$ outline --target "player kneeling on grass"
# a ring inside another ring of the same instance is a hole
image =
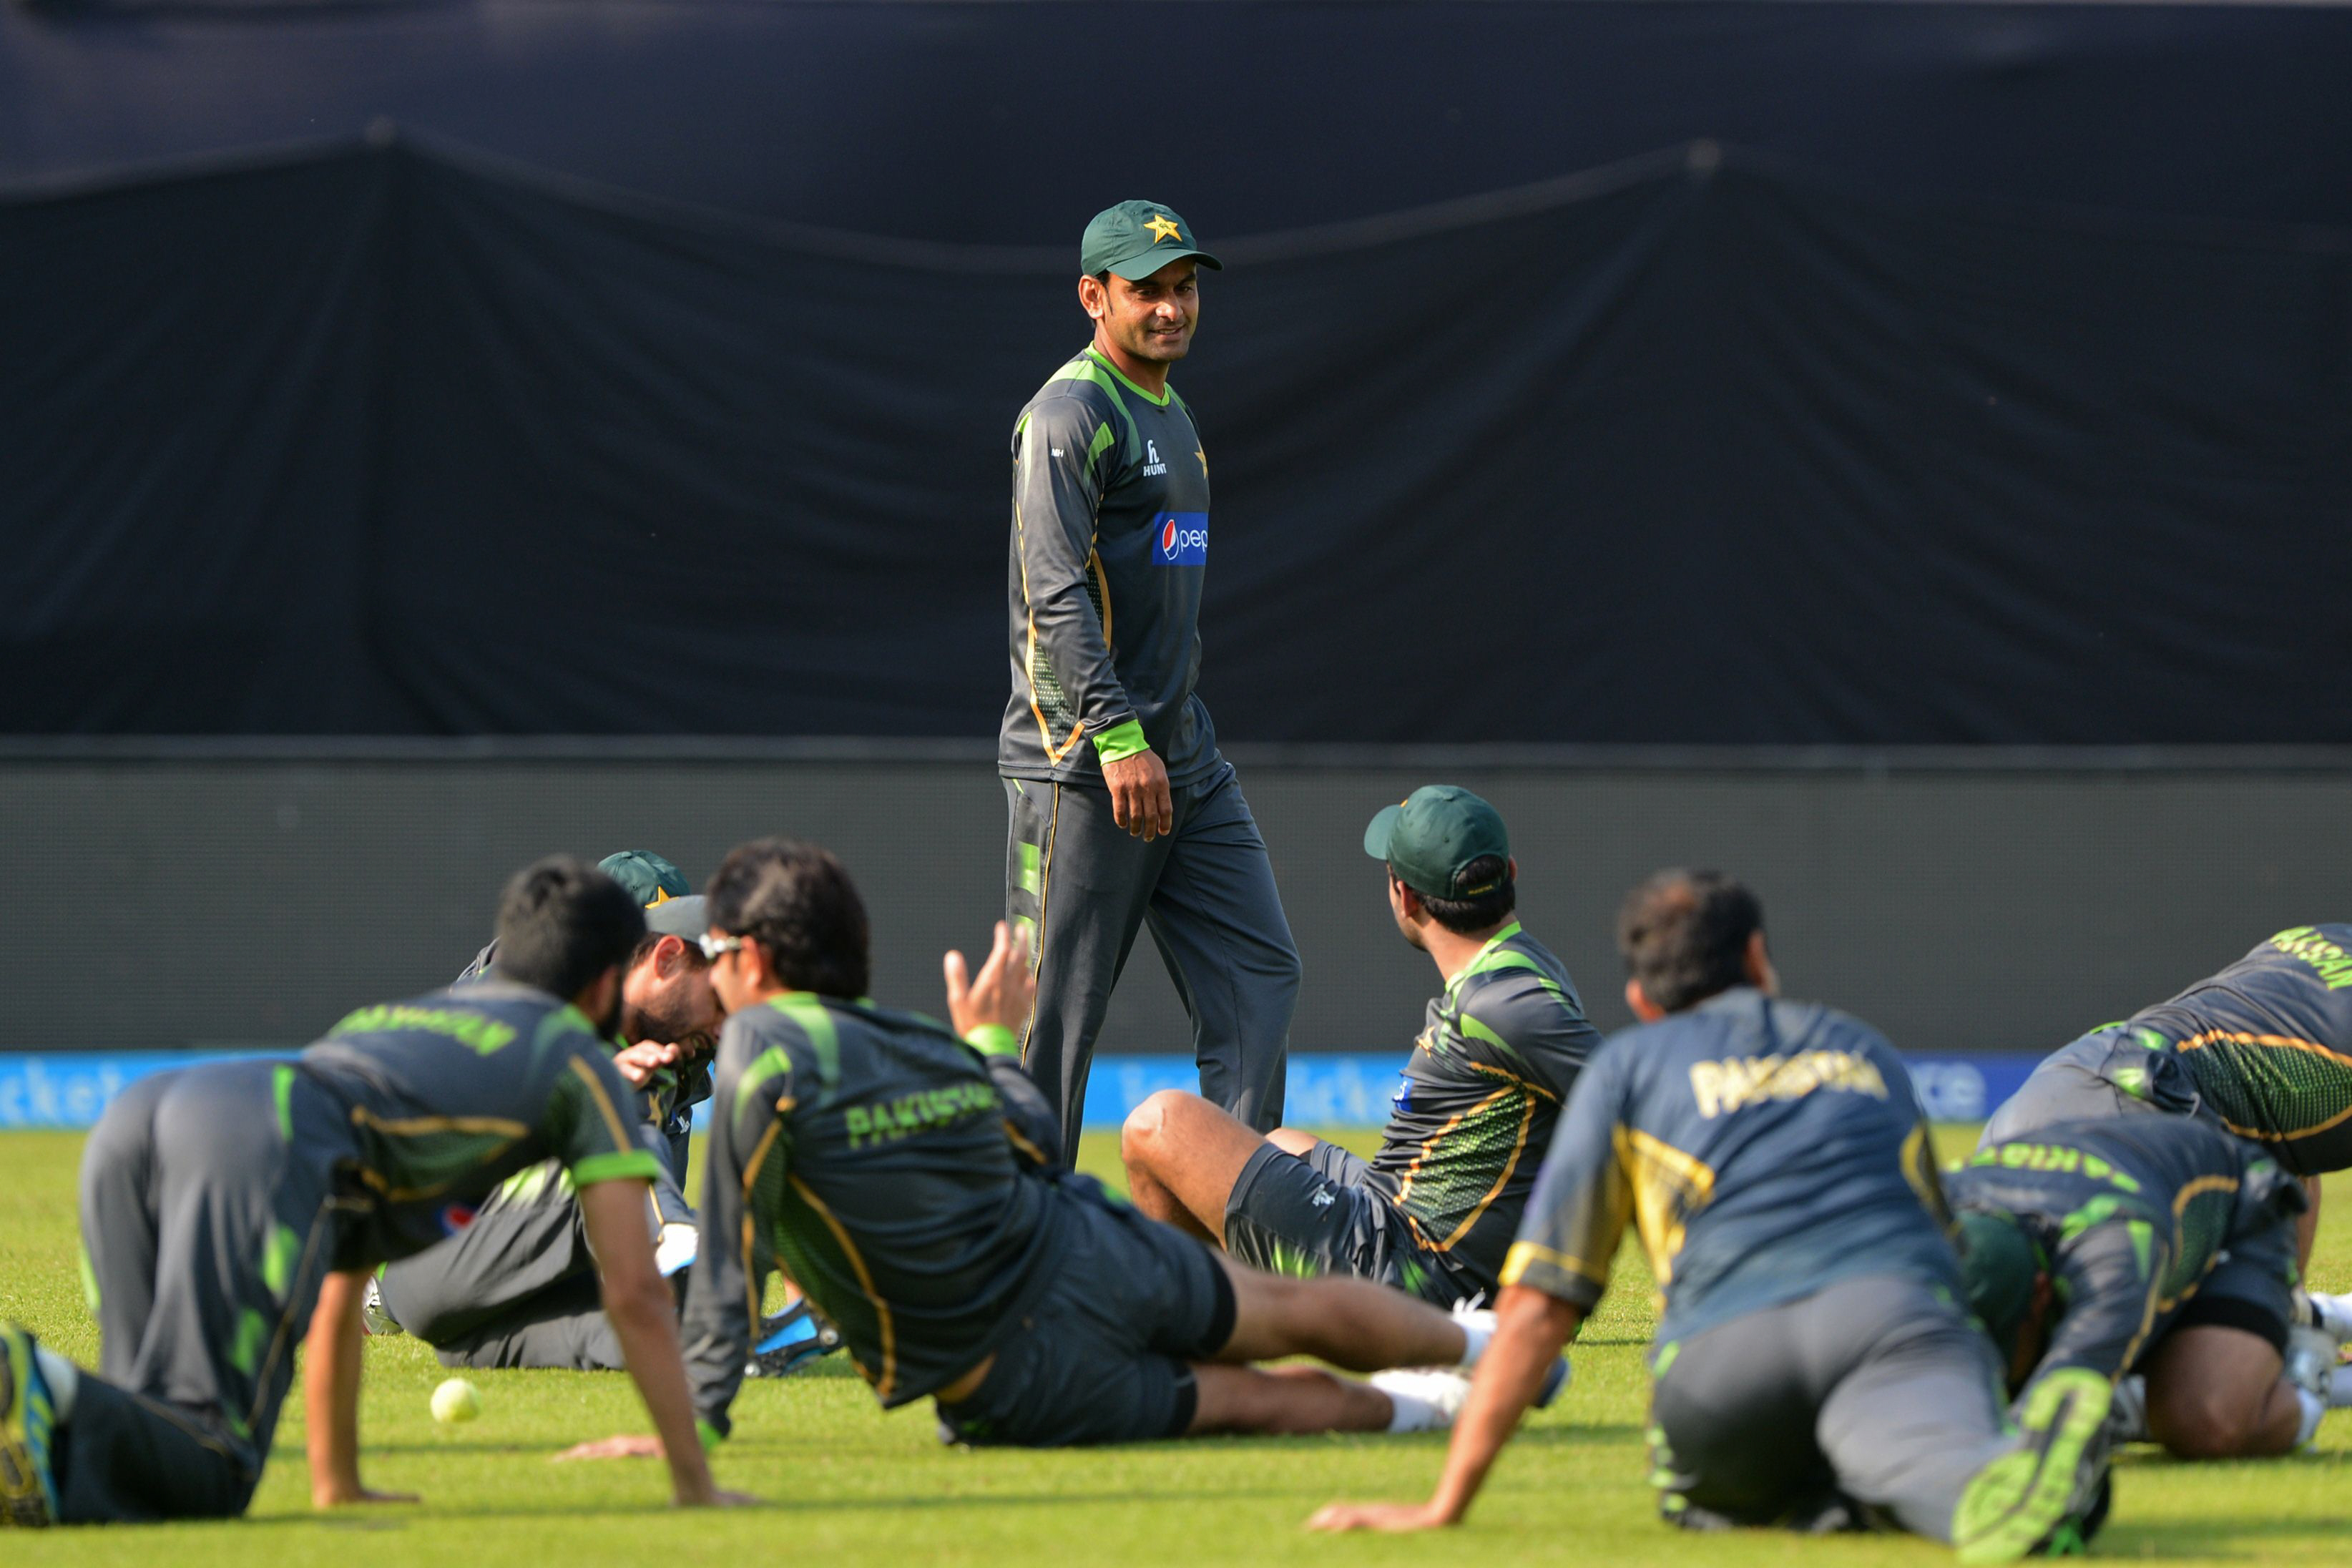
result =
[[[645,931],[640,909],[615,883],[583,862],[558,857],[528,868],[508,886],[499,909],[500,979],[354,1013],[295,1062],[237,1062],[175,1071],[157,1094],[110,1110],[85,1158],[82,1224],[91,1296],[102,1335],[101,1373],[81,1372],[12,1325],[0,1332],[0,1507],[15,1524],[236,1516],[254,1495],[305,1331],[313,1338],[304,1376],[313,1500],[320,1507],[390,1499],[362,1487],[356,1459],[362,1283],[377,1263],[423,1250],[463,1226],[472,1205],[514,1171],[551,1156],[566,1162],[603,1270],[605,1308],[656,1427],[676,1436],[670,1472],[679,1503],[721,1501],[697,1446],[668,1289],[656,1272],[644,1194],[656,1164],[622,1112],[627,1094],[607,1055],[625,961]]]
[[[1755,897],[1717,873],[1674,871],[1637,887],[1620,917],[1629,1004],[1643,1024],[1611,1038],[1582,1071],[1505,1270],[1499,1327],[1458,1421],[1438,1491],[1422,1506],[1331,1505],[1311,1521],[1319,1529],[1420,1529],[1459,1522],[1553,1358],[1601,1296],[1629,1215],[1636,1218],[1666,1306],[1651,1355],[1653,1466],[1665,1518],[1688,1529],[1769,1524],[1812,1531],[1890,1524],[1959,1546],[1964,1561],[1996,1562],[2078,1542],[2104,1514],[2106,1379],[2080,1370],[2053,1376],[2011,1425],[2000,1405],[1992,1348],[1957,1302],[1961,1283],[1945,1228],[1927,1128],[1900,1059],[1874,1031],[1826,1007],[1780,1001]]]
[[[1121,1150],[1137,1206],[1258,1267],[1286,1273],[1349,1273],[1397,1287],[1444,1306],[1490,1297],[1577,1071],[1599,1042],[1565,968],[1516,921],[1516,865],[1502,818],[1483,798],[1454,786],[1432,785],[1378,813],[1366,831],[1366,851],[1387,866],[1389,907],[1404,941],[1430,955],[1445,983],[1409,1058],[1379,1154],[1370,1162],[1290,1127],[1264,1136],[1198,1095],[1171,1089],[1150,1096],[1127,1119]]]
[[[1363,1280],[1289,1280],[1253,1271],[1108,1198],[1097,1183],[1062,1168],[1055,1113],[1015,1061],[1013,1028],[1025,1018],[1034,992],[1024,952],[1003,924],[976,977],[958,953],[947,956],[949,1009],[956,1030],[863,1001],[868,976],[867,918],[845,871],[822,848],[770,839],[735,849],[709,886],[713,984],[731,1013],[721,1038],[702,1212],[708,1234],[742,1242],[704,1248],[692,1273],[685,1325],[689,1379],[707,1442],[726,1434],[766,1277],[780,1267],[834,1326],[886,1409],[930,1395],[950,1441],[1040,1447],[1163,1438],[1198,1433],[1412,1430],[1445,1422],[1489,1333],[1481,1316],[1456,1317]],[[1251,1369],[1244,1362],[1305,1354],[1350,1369],[1446,1368],[1358,1384],[1307,1368]],[[623,1436],[573,1450],[582,1458],[660,1452],[656,1438]]]
[[[2310,1440],[2325,1411],[2334,1342],[2295,1357],[2296,1381],[2283,1379],[2294,1311],[2294,1219],[2305,1207],[2301,1186],[2259,1149],[2191,1118],[2147,1116],[2054,1123],[2021,1139],[1981,1148],[1945,1185],[1960,1224],[1960,1249],[1970,1304],[2007,1363],[2009,1386],[2031,1405],[2035,1384],[2069,1368],[2113,1381],[2122,1374],[2115,1436],[2151,1437],[2182,1458],[2278,1455]]]

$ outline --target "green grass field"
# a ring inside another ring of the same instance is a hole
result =
[[[927,1405],[884,1416],[839,1357],[800,1379],[747,1384],[717,1468],[721,1484],[761,1496],[768,1509],[686,1518],[668,1513],[664,1473],[656,1463],[551,1464],[548,1456],[574,1440],[646,1426],[627,1380],[616,1374],[477,1373],[486,1413],[470,1426],[437,1428],[425,1405],[443,1372],[423,1346],[404,1339],[369,1342],[362,1425],[365,1475],[373,1486],[422,1492],[425,1501],[317,1515],[309,1508],[299,1383],[249,1520],[228,1523],[74,1530],[9,1537],[0,1557],[6,1563],[385,1563],[583,1565],[735,1558],[849,1565],[931,1563],[1423,1564],[1427,1540],[1307,1536],[1300,1521],[1331,1498],[1420,1497],[1436,1476],[1442,1436],[1200,1441],[1075,1453],[963,1452],[939,1445]],[[1647,1384],[1640,1357],[1653,1321],[1646,1272],[1630,1247],[1614,1290],[1579,1343],[1574,1387],[1519,1436],[1454,1548],[1486,1562],[1633,1564],[1948,1563],[1948,1552],[1907,1538],[1687,1537],[1655,1521],[1640,1442]],[[2098,1553],[2181,1562],[2344,1563],[2352,1554],[2352,1415],[2336,1415],[2323,1426],[2317,1452],[2284,1460],[2190,1466],[2138,1449],[2118,1465],[2116,1510]],[[74,1192],[78,1134],[0,1134],[0,1317],[21,1320],[58,1349],[89,1362],[98,1346],[77,1285]],[[2352,1214],[2329,1208],[2313,1274],[2321,1289],[2352,1289]],[[1081,1163],[1115,1180],[1115,1144],[1090,1137]]]

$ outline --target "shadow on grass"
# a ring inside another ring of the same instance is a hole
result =
[[[993,1492],[983,1490],[867,1498],[762,1498],[758,1511],[790,1513],[899,1512],[971,1508],[995,1509],[1096,1505],[1127,1508],[1141,1503],[1177,1503],[1214,1509],[1238,1499],[1297,1499],[1297,1488],[1218,1488],[1160,1491],[1118,1490]],[[394,1530],[452,1521],[660,1517],[676,1520],[680,1512],[665,1501],[583,1507],[576,1501],[527,1505],[506,1503],[436,1507],[429,1499],[419,1504],[375,1504],[350,1511],[249,1516],[242,1520],[165,1521],[169,1528],[184,1529],[191,1524],[209,1524],[227,1528],[314,1526],[325,1529]],[[108,1534],[140,1529],[138,1525],[109,1524]]]
[[[2106,1526],[2092,1544],[2093,1554],[2118,1558],[2174,1559],[2211,1558],[2266,1561],[2273,1556],[2265,1542],[2282,1538],[2308,1537],[2315,1542],[2340,1535],[2352,1522],[2352,1514],[2320,1518],[2216,1517],[2172,1518],[2137,1524],[2127,1519]]]

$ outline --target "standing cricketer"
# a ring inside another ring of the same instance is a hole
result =
[[[1038,997],[1023,1042],[1023,1062],[1056,1107],[1066,1135],[1079,1127],[1092,1048],[1139,927],[1147,923],[1191,1016],[1203,1096],[1262,1133],[1282,1119],[1286,1039],[1300,970],[1262,837],[1194,688],[1201,657],[1197,624],[1210,535],[1207,458],[1187,405],[1167,381],[1169,367],[1186,354],[1199,315],[1197,268],[1220,267],[1178,215],[1163,205],[1127,200],[1096,216],[1082,237],[1079,301],[1094,323],[1094,341],[1054,374],[1023,410],[1013,435],[1013,481],[1009,587],[1012,689],[999,742],[1009,806],[1007,914],[1036,956]]]

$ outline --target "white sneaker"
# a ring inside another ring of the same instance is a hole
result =
[[[372,1274],[364,1286],[361,1309],[361,1316],[364,1332],[373,1337],[397,1337],[404,1334],[405,1331],[388,1312],[383,1303],[379,1279]]]
[[[1450,1429],[1470,1391],[1471,1378],[1461,1369],[1393,1369],[1373,1374],[1368,1381],[1371,1386],[1391,1396],[1397,1408],[1397,1418],[1389,1429],[1395,1432]]]
[[[2299,1324],[2289,1328],[2284,1371],[2284,1379],[2326,1402],[2329,1399],[2331,1380],[2338,1361],[2337,1341],[2328,1329]]]
[[[2305,1295],[2312,1321],[2319,1328],[2325,1331],[2339,1344],[2352,1341],[2352,1294],[2335,1294],[2307,1291]]]
[[[1495,1310],[1475,1305],[1484,1295],[1456,1304],[1451,1310],[1454,1319],[1480,1338],[1483,1356],[1485,1344],[1490,1343],[1498,1325],[1498,1319]],[[1534,1401],[1534,1408],[1547,1408],[1569,1384],[1572,1376],[1572,1368],[1569,1358],[1564,1354],[1557,1359]],[[1467,1368],[1450,1369],[1467,1376]]]
[[[672,1222],[664,1224],[659,1233],[656,1251],[657,1273],[666,1279],[692,1266],[698,1250],[698,1231],[694,1225]]]
[[[2115,1385],[2107,1425],[2107,1439],[2112,1444],[2149,1441],[2146,1408],[2146,1381],[2144,1375],[2133,1374],[2118,1379]]]

